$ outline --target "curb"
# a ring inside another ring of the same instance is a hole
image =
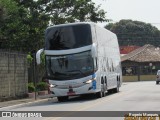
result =
[[[50,101],[51,98],[47,98],[43,99],[37,100],[26,102],[27,103],[22,103],[18,104],[5,107],[0,108],[0,111],[10,111],[12,109],[23,107],[31,105],[34,105],[39,104],[45,102]],[[53,99],[54,99],[54,98],[53,97]]]

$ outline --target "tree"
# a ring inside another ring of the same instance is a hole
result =
[[[4,21],[6,16],[6,12],[5,9],[1,4],[0,2],[0,26],[2,26],[2,24]]]
[[[155,27],[150,24],[144,23],[144,22],[128,20],[122,20],[114,24],[112,23],[105,26],[105,28],[110,30],[116,34],[118,38],[120,46],[127,45],[133,45],[142,46],[146,44],[151,44],[157,46],[160,44],[160,31]]]
[[[75,20],[80,21],[91,21],[96,22],[101,21],[99,22],[107,21],[107,19],[105,17],[106,12],[104,10],[100,9],[100,5],[96,7],[95,8],[95,3],[94,3],[90,0],[39,0],[34,4],[37,4],[38,8],[38,9],[40,12],[45,14],[49,16],[51,21],[52,26],[53,25],[71,22],[75,22]],[[29,4],[28,8],[30,6]],[[26,1],[28,0],[24,0]]]
[[[18,6],[18,5],[15,1],[11,0],[0,0],[1,9],[2,7],[3,9],[3,14],[1,14],[5,17],[1,17],[2,24],[0,24],[1,25],[0,30],[1,35],[0,40],[0,47],[3,48],[7,49],[7,48],[19,50],[23,48],[23,45],[21,44],[25,44],[23,42],[23,38],[25,38],[26,34],[25,34],[27,30],[27,26],[24,24],[23,23],[21,15],[21,10],[23,14],[27,14],[27,10],[22,7],[23,6]],[[21,45],[22,47],[20,47]]]
[[[0,46],[2,48],[7,48],[24,51],[28,52],[31,51],[36,51],[41,48],[43,47],[44,41],[44,32],[47,27],[51,25],[53,25],[65,23],[69,23],[77,21],[88,21],[99,22],[108,21],[105,17],[106,12],[104,10],[100,9],[100,5],[96,7],[94,3],[90,0],[0,0],[0,5],[5,9],[8,17],[5,20],[1,28],[0,27],[1,34],[0,34],[3,38],[3,39]],[[1,12],[0,16],[2,16]]]
[[[1,28],[4,22],[6,16],[6,12],[4,8],[1,4],[0,2],[0,27]],[[0,40],[2,39],[2,30],[0,28]],[[2,42],[0,42],[0,43],[1,43]]]

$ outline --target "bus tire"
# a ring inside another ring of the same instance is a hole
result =
[[[103,87],[102,96],[105,97],[106,96],[106,92],[104,91],[106,91],[106,87],[104,83],[103,85]]]
[[[116,89],[115,87],[113,90],[114,93],[118,93],[119,92],[119,88],[118,85]]]
[[[107,96],[106,95],[105,91],[103,91],[103,97]]]
[[[156,84],[159,84],[159,81],[156,81]]]
[[[119,83],[120,84],[118,80],[117,82],[117,87],[113,89],[113,90],[114,93],[118,93],[119,91],[119,85],[120,87]]]
[[[103,92],[101,91],[99,92],[97,92],[96,95],[97,98],[102,98],[103,96]]]
[[[114,91],[111,89],[107,90],[108,93],[110,94]]]
[[[63,102],[68,100],[68,96],[59,96],[61,97],[57,97],[57,98],[59,102]]]

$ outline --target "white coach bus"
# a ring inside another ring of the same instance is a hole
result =
[[[120,57],[119,47],[116,35],[110,31],[104,28],[102,28],[93,23],[79,22],[81,23],[74,23],[57,25],[47,28],[45,34],[45,48],[38,51],[36,55],[37,60],[37,64],[40,64],[40,54],[44,50],[46,67],[47,77],[49,79],[50,89],[52,95],[57,97],[58,101],[62,101],[67,100],[69,96],[88,94],[94,94],[98,97],[104,97],[106,91],[111,92],[111,91],[118,92],[122,82],[121,64]]]

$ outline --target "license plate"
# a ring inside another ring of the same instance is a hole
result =
[[[74,93],[76,92],[67,92],[67,95],[71,96],[76,94]]]

